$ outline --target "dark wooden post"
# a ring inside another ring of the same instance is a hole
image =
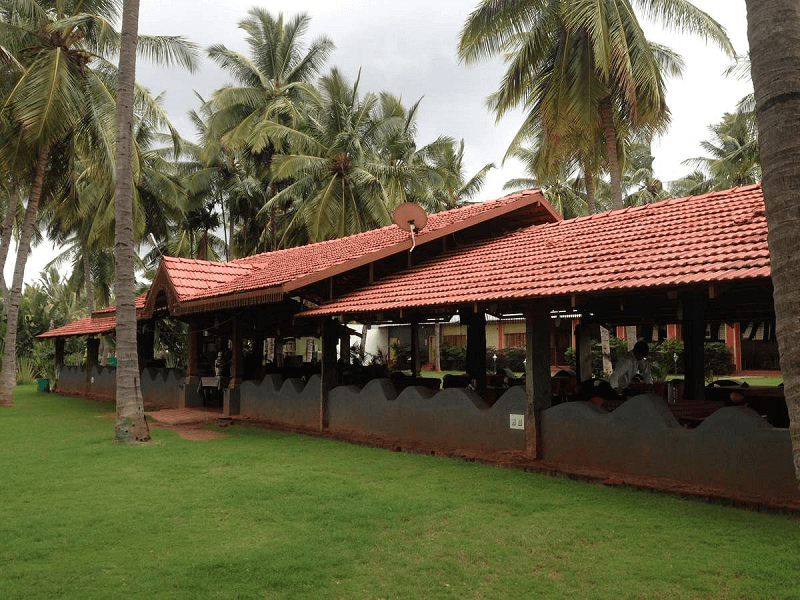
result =
[[[589,327],[587,324],[581,323],[576,328],[576,373],[578,382],[586,381],[592,377],[592,368],[591,341]]]
[[[249,375],[260,380],[264,375],[264,346],[265,338],[263,332],[257,331],[253,337],[253,356],[252,363],[255,367],[256,371]]]
[[[57,379],[60,375],[61,369],[64,363],[65,345],[65,338],[60,337],[55,339],[55,355],[54,359],[55,373]],[[51,386],[56,382],[50,382]]]
[[[140,321],[137,325],[137,348],[139,367],[140,371],[146,367],[148,362],[154,358],[155,328],[155,321]]]
[[[320,430],[324,430],[327,426],[327,405],[328,395],[330,391],[337,384],[337,375],[336,346],[339,339],[339,326],[338,322],[331,318],[325,318],[322,325],[322,350],[321,373],[320,396],[320,411],[319,420]]]
[[[191,406],[202,405],[202,397],[197,391],[200,381],[200,374],[199,365],[203,332],[202,327],[197,320],[189,320],[188,347],[188,362],[185,373],[183,394],[179,404],[179,408],[185,408]]]
[[[526,456],[534,459],[541,458],[542,445],[540,423],[540,412],[552,405],[550,365],[550,334],[551,322],[549,310],[545,306],[534,305],[525,310],[526,332],[526,385],[527,407],[525,423],[526,439]]]
[[[243,365],[243,345],[242,324],[241,319],[235,317],[232,324],[231,343],[231,348],[232,354],[230,368],[230,380],[228,386],[224,391],[223,404],[223,414],[225,417],[239,414],[240,410],[240,385],[242,381]]]
[[[87,340],[87,351],[85,371],[85,380],[87,393],[91,392],[92,376],[92,372],[95,366],[99,365],[99,348],[100,342],[99,338],[88,337]]]
[[[412,377],[416,378],[419,376],[421,369],[421,365],[419,355],[419,324],[415,321],[410,322],[410,329],[411,335],[410,339],[411,365]]]
[[[347,323],[343,323],[339,331],[339,352],[340,362],[343,364],[350,364],[350,332]]]
[[[473,380],[477,390],[485,390],[487,385],[486,381],[486,326],[485,315],[483,311],[471,309],[467,314],[468,321],[467,336],[467,348],[466,352],[467,372]]]
[[[704,400],[705,382],[705,366],[704,353],[705,331],[704,311],[706,297],[700,293],[687,293],[682,300],[683,312],[682,331],[684,346],[684,365],[685,381],[683,394],[685,399]]]

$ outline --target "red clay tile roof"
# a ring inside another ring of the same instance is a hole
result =
[[[332,275],[332,271],[349,269],[384,256],[411,247],[411,235],[394,224],[383,228],[333,240],[256,255],[224,263],[183,259],[165,258],[163,263],[181,302],[206,302],[214,298],[257,292],[282,294]],[[416,237],[416,244],[423,244],[439,237],[501,215],[523,210],[533,210],[535,223],[554,222],[560,219],[538,191],[527,191],[495,200],[429,215],[427,225]]]
[[[605,290],[624,290],[769,277],[770,271],[763,197],[760,184],[693,197],[671,200],[543,225],[535,225],[496,239],[459,247],[437,258],[396,274],[301,315],[362,314],[395,309],[601,292]]]
[[[116,327],[116,306],[110,306],[96,310],[90,317],[86,317],[63,326],[36,336],[38,338],[69,337],[77,336],[106,334],[114,331]],[[135,298],[135,307],[137,311],[143,308],[145,303],[146,293]]]
[[[95,313],[91,316],[73,322],[63,326],[38,335],[37,338],[51,338],[103,334],[109,333],[115,330],[116,325],[115,312],[109,314],[99,314]]]
[[[226,305],[255,303],[270,301],[307,284],[411,247],[411,235],[394,224],[386,227],[339,239],[252,256],[225,263],[170,257],[164,257],[157,277],[151,292],[160,293],[166,284],[171,314],[185,314],[196,310],[192,305],[201,304],[206,311]],[[510,219],[541,223],[557,221],[561,218],[544,199],[541,191],[526,191],[495,200],[473,204],[460,208],[429,215],[426,226],[417,236],[417,244],[422,244],[482,222],[505,215]],[[37,337],[64,337],[113,331],[115,306],[95,311],[94,316],[43,334]],[[146,307],[147,296],[140,296],[136,302],[137,312]],[[110,314],[111,323],[95,321],[96,317]]]

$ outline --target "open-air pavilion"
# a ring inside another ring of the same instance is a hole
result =
[[[345,437],[371,436],[397,447],[430,447],[444,452],[513,456],[709,486],[734,494],[800,500],[793,471],[789,430],[775,427],[750,407],[715,405],[708,411],[702,350],[708,324],[774,319],[763,198],[758,185],[562,221],[536,191],[429,216],[427,225],[413,237],[397,225],[329,242],[275,252],[221,264],[166,257],[137,311],[140,327],[140,366],[152,359],[152,333],[165,316],[182,320],[189,325],[189,363],[186,372],[171,377],[143,369],[142,387],[144,398],[185,407],[202,404],[203,356],[220,348],[230,349],[230,372],[224,383],[224,412],[287,425],[324,430]],[[634,325],[644,330],[662,323],[679,323],[684,341],[685,381],[678,407],[653,394],[633,398],[611,412],[590,402],[569,402],[552,406],[549,341],[553,318],[563,314],[575,319],[579,381],[588,378],[589,334],[595,325]],[[403,380],[361,378],[349,384],[345,374],[359,370],[348,364],[349,323],[419,323],[448,320],[455,313],[467,324],[467,388],[433,389],[415,375]],[[508,386],[485,373],[485,315],[525,315],[527,356],[524,386]],[[263,355],[264,339],[273,339],[277,350],[286,336],[322,339],[319,366],[266,363]],[[92,395],[101,376],[63,369],[58,390]],[[99,333],[91,327],[108,313],[96,313],[91,318],[42,335],[51,338]],[[680,409],[703,409],[694,428],[682,427]]]

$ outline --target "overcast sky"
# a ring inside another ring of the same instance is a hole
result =
[[[336,45],[327,66],[336,66],[352,81],[361,69],[361,93],[386,91],[401,97],[407,106],[423,96],[418,119],[418,144],[426,144],[442,134],[466,141],[465,161],[470,175],[492,161],[499,167],[491,172],[479,199],[500,198],[504,182],[523,175],[519,162],[509,161],[501,165],[508,144],[520,126],[522,113],[511,113],[498,124],[485,108],[484,99],[498,87],[503,65],[499,60],[471,68],[459,64],[455,51],[461,27],[478,0],[335,0],[272,0],[264,6],[274,14],[306,12],[312,17],[306,42],[326,34]],[[709,47],[701,40],[645,25],[650,40],[668,45],[682,55],[687,65],[682,79],[668,81],[668,104],[673,115],[670,131],[653,144],[656,175],[667,183],[692,171],[680,162],[703,154],[698,142],[708,137],[708,126],[716,122],[752,89],[749,82],[724,77],[722,72],[731,62],[717,47]],[[219,43],[247,54],[244,34],[237,25],[254,3],[250,0],[141,0],[139,32],[154,35],[183,35],[204,48]],[[165,92],[165,107],[182,136],[194,136],[185,112],[199,106],[193,90],[208,98],[215,89],[228,82],[226,74],[206,60],[194,76],[176,69],[158,70],[142,62],[137,67],[137,80],[155,95]],[[738,53],[747,51],[745,0],[697,0],[693,3],[724,25]],[[47,242],[33,252],[26,271],[26,282],[36,281],[44,264],[53,256]],[[10,282],[14,264],[11,256],[6,267],[6,280]]]

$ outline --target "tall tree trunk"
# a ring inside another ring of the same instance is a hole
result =
[[[142,442],[150,439],[149,430],[144,414],[140,383],[137,346],[137,329],[135,304],[132,154],[133,104],[134,94],[136,53],[138,30],[139,0],[124,0],[118,76],[116,123],[115,243],[116,265],[116,331],[117,339],[116,404],[117,408],[115,434],[115,441],[126,443]]]
[[[0,373],[0,406],[13,406],[13,391],[16,381],[16,343],[18,324],[19,307],[21,299],[25,268],[30,249],[30,242],[32,238],[49,155],[49,148],[46,144],[40,148],[35,168],[35,173],[25,213],[21,235],[16,258],[15,267],[7,308],[7,324],[2,369]]]
[[[94,294],[88,248],[83,247],[83,255],[82,259],[84,271],[84,281],[87,300],[87,307],[90,316],[95,311]]]
[[[769,232],[768,236],[776,318],[776,330],[780,353],[780,363],[784,381],[784,391],[790,419],[790,432],[796,476],[800,482],[800,302],[800,181],[800,3],[796,0],[746,0],[752,77],[754,88],[762,167],[762,178]]]
[[[582,166],[586,191],[586,200],[589,214],[596,214],[594,179],[592,174],[584,165]]]
[[[9,303],[9,294],[3,273],[5,266],[12,237],[14,220],[16,213],[16,209],[19,199],[19,192],[17,182],[12,179],[10,186],[9,200],[7,204],[7,208],[0,233],[0,289],[5,308]]]
[[[601,100],[599,104],[606,148],[608,165],[610,177],[610,183],[612,199],[612,209],[619,209],[623,207],[621,187],[621,177],[619,159],[617,152],[616,126],[614,121],[613,112],[613,108],[611,96],[608,96]]]
[[[228,261],[235,259],[234,247],[234,243],[235,225],[233,215],[233,208],[229,204],[228,217],[229,220],[228,225],[229,229],[228,242]]]

